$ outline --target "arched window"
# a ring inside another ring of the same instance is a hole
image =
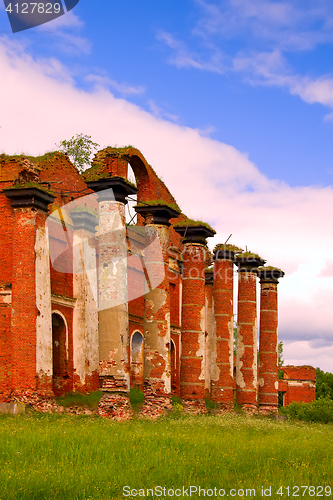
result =
[[[143,338],[142,334],[138,331],[133,333],[131,340],[131,386],[143,389]]]
[[[68,378],[67,369],[67,327],[64,318],[58,313],[54,312],[52,315],[52,342],[53,374],[53,390],[57,396],[62,392],[62,388],[64,384],[64,380]]]

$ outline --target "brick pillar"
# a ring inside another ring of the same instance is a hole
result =
[[[76,300],[73,316],[73,353],[74,375],[74,389],[78,391],[86,391],[90,392],[98,390],[99,384],[99,346],[98,323],[97,292],[97,270],[95,229],[98,224],[98,217],[89,211],[72,211],[71,216],[73,223],[73,287]]]
[[[98,270],[99,292],[98,302],[99,314],[99,345],[100,367],[100,385],[103,390],[117,393],[128,392],[130,387],[129,347],[128,312],[127,275],[127,247],[125,217],[126,196],[136,193],[136,189],[124,179],[119,177],[102,178],[97,181],[88,182],[87,186],[98,193],[99,215],[99,263]]]
[[[170,352],[171,348],[170,327],[170,299],[168,273],[169,254],[168,256],[170,219],[178,216],[180,211],[176,211],[165,205],[158,205],[154,206],[138,206],[134,208],[145,220],[145,247],[144,254],[149,290],[144,299],[144,391],[146,395],[160,395],[171,394],[171,363]]]
[[[35,187],[18,189],[12,188],[4,190],[5,195],[10,199],[13,210],[13,237],[12,244],[13,248],[12,265],[12,318],[11,322],[12,342],[12,387],[14,391],[34,390],[39,389],[52,391],[52,350],[48,348],[52,345],[50,276],[48,246],[48,241],[45,227],[46,215],[48,211],[48,205],[54,201],[54,196],[43,190]],[[46,358],[41,365],[39,353],[42,351]]]
[[[278,409],[278,358],[277,354],[278,346],[278,303],[277,292],[278,278],[283,277],[285,273],[278,268],[264,267],[258,270],[261,288],[260,307],[259,359],[259,392],[258,396],[259,408],[260,413],[276,413]]]
[[[206,397],[211,397],[211,373],[212,351],[214,347],[214,343],[212,341],[214,327],[213,314],[213,269],[206,269],[205,272],[205,391]]]
[[[233,339],[234,335],[233,293],[234,274],[233,267],[235,252],[227,249],[219,249],[223,245],[218,245],[214,255],[214,281],[213,288],[214,310],[214,316],[213,343],[215,348],[212,353],[211,386],[212,399],[227,408],[233,408],[233,389],[234,385],[233,376]]]
[[[256,292],[257,268],[265,262],[260,258],[254,255],[246,256],[241,255],[236,258],[239,273],[238,288],[237,336],[236,375],[236,393],[237,401],[245,410],[254,411],[257,409],[257,305]]]
[[[177,233],[184,237],[183,262],[183,290],[182,313],[181,346],[180,387],[180,394],[182,398],[190,400],[202,400],[205,396],[205,262],[207,254],[206,238],[214,235],[215,231],[204,226],[185,226],[174,227]]]

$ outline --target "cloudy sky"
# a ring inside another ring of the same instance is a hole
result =
[[[166,183],[187,215],[209,222],[218,233],[211,245],[225,241],[232,232],[231,242],[258,253],[270,264],[282,268],[286,273],[279,286],[279,335],[284,344],[285,363],[308,364],[333,372],[333,153],[333,77],[332,60],[333,38],[333,3],[329,0],[141,0],[97,0],[81,0],[72,11],[42,26],[13,34],[4,7],[0,3],[0,151],[8,154],[25,153],[36,155],[55,149],[55,143],[79,133],[89,134],[101,147],[131,144],[138,148]]]

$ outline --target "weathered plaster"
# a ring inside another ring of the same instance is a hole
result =
[[[211,358],[211,380],[214,381],[218,381],[220,376],[220,370],[218,366],[217,365],[217,348],[216,327],[216,321],[214,311],[214,300],[213,298],[212,315],[212,333],[210,346],[211,354],[210,352]]]
[[[229,338],[228,342],[229,350],[229,359],[230,377],[233,378],[233,374],[234,356],[234,324],[233,315],[228,324]]]
[[[41,376],[52,376],[53,369],[52,354],[52,332],[51,309],[51,296],[50,269],[48,245],[48,232],[46,227],[43,226],[36,229],[35,252],[36,256],[35,267],[36,295],[36,306],[38,310],[36,321],[36,372]]]
[[[79,230],[74,233],[73,242],[73,249],[74,273],[73,280],[74,294],[76,298],[76,303],[73,316],[73,355],[74,369],[76,374],[80,379],[82,385],[86,384],[86,376],[90,376],[94,372],[98,370],[99,363],[98,354],[98,331],[97,288],[96,253],[95,248],[89,244],[87,237],[91,235],[83,230]]]
[[[245,383],[243,375],[242,370],[243,365],[242,358],[245,352],[245,347],[243,341],[243,337],[240,332],[240,327],[238,324],[237,331],[237,346],[236,367],[236,383],[241,389],[245,388]]]
[[[128,352],[129,346],[127,276],[127,251],[125,217],[125,207],[123,203],[112,200],[99,201],[99,301],[98,305],[99,313],[99,355],[101,374],[123,379],[123,390],[125,386],[129,391],[130,381]]]
[[[256,391],[257,391],[257,384],[258,384],[257,380],[258,376],[257,365],[257,318],[255,318],[255,320],[253,328],[253,361],[252,365],[253,379],[252,384]]]

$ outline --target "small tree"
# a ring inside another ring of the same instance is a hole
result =
[[[87,166],[89,166],[94,149],[95,150],[99,148],[99,144],[95,143],[91,140],[91,136],[80,134],[75,135],[69,140],[63,140],[57,145],[63,152],[69,156],[72,162],[79,172],[83,172]]]
[[[278,367],[283,366],[284,362],[283,355],[283,343],[281,340],[278,344]]]

